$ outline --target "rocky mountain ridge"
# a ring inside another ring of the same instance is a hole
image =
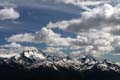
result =
[[[106,60],[102,61],[98,61],[94,58],[91,56],[87,55],[83,57],[77,58],[72,58],[68,56],[62,57],[47,55],[41,52],[40,54],[38,51],[34,50],[31,51],[24,51],[24,52],[14,56],[10,57],[11,58],[0,57],[0,75],[6,79],[4,80],[8,80],[8,78],[15,80],[15,79],[19,79],[19,77],[23,80],[39,80],[43,78],[45,79],[49,78],[47,79],[57,80],[55,79],[62,80],[90,80],[88,79],[97,80],[119,80],[120,78],[120,66],[117,65],[111,62]],[[5,77],[6,76],[7,76],[9,77]]]

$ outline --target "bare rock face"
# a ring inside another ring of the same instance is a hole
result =
[[[86,56],[75,59],[76,58],[71,58],[68,56],[64,57],[52,56],[48,55],[50,56],[42,55],[44,54],[37,52],[39,51],[23,51],[25,52],[18,54],[20,55],[9,57],[11,58],[0,57],[0,77],[4,80],[9,80],[7,79],[14,80],[50,80],[120,80],[120,66],[117,65],[111,62],[106,60],[102,61],[98,61],[94,59],[94,58],[90,56]]]

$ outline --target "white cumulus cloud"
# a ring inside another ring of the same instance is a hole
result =
[[[92,29],[100,29],[104,27],[109,27],[118,26],[120,23],[120,6],[118,5],[114,7],[112,5],[108,4],[104,4],[104,5],[99,6],[88,11],[86,11],[81,13],[82,15],[80,18],[71,20],[69,21],[61,21],[54,24],[53,27],[49,27],[52,28],[57,28],[67,31],[78,32],[87,30]]]
[[[67,46],[71,44],[69,44],[72,39],[73,38],[67,38],[61,37],[61,35],[57,33],[56,33],[52,31],[54,30],[43,27],[41,30],[33,34],[28,33],[22,34],[17,34],[12,36],[8,38],[7,39],[8,42],[30,42],[39,43],[43,43],[41,42],[45,43],[50,46]]]
[[[16,19],[20,17],[20,14],[13,8],[2,8],[4,9],[0,9],[0,20],[7,20],[11,19],[12,20]]]
[[[51,46],[64,46],[69,47],[78,46],[73,48],[75,49],[70,50],[75,52],[70,52],[72,56],[73,55],[79,55],[79,53],[91,54],[97,57],[99,57],[106,54],[110,54],[115,53],[113,54],[120,53],[119,46],[120,48],[120,26],[119,28],[120,22],[120,7],[119,5],[115,6],[114,7],[109,4],[105,4],[100,6],[99,6],[88,11],[82,12],[81,11],[82,16],[80,18],[67,21],[66,20],[57,22],[55,23],[50,22],[46,27],[40,28],[42,29],[38,31],[33,34],[29,33],[22,34],[18,34],[11,36],[8,38],[7,39],[8,42],[27,42],[40,43],[44,43],[52,47],[47,49],[47,50],[51,52],[56,51],[60,51],[62,50],[57,50],[53,47]],[[78,35],[73,38],[69,37],[70,36],[64,37],[63,38],[62,34],[55,32],[54,31],[55,28],[65,31],[72,32]],[[62,51],[61,53],[63,53]],[[76,51],[76,54],[75,53]]]
[[[24,33],[26,34],[17,34],[12,36],[8,39],[6,40],[9,42],[32,42],[34,40],[34,36],[33,35],[29,33]]]
[[[11,43],[9,44],[1,45],[0,47],[13,48],[19,48],[23,46],[17,43]]]

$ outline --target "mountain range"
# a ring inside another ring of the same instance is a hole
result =
[[[48,55],[42,51],[32,50],[28,51],[25,51],[19,54],[15,55],[12,56],[8,58],[4,57],[0,57],[0,77],[4,80],[9,80],[7,79],[14,80],[49,80],[47,79],[54,80],[119,80],[120,78],[120,66],[117,65],[107,60],[99,61],[97,60],[93,57],[89,55],[86,55],[81,57],[75,58],[71,58],[73,57],[67,56],[61,57],[53,55]]]

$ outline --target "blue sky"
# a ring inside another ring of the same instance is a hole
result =
[[[37,8],[28,7],[24,6],[20,6],[19,8],[19,5],[16,9],[19,13],[20,14],[20,18],[13,20],[8,20],[0,21],[0,26],[1,26],[5,27],[0,29],[1,36],[0,36],[3,42],[4,40],[5,42],[4,38],[9,36],[13,34],[23,33],[28,32],[34,32],[41,29],[41,27],[46,26],[50,21],[55,22],[63,20],[70,20],[70,19],[79,17],[80,14],[67,13],[67,12],[57,10],[56,12],[56,10],[52,10],[39,8],[35,9]],[[4,44],[2,43],[0,43],[0,44]],[[76,10],[78,10],[77,8]]]
[[[78,0],[78,3],[74,0],[28,0],[30,1],[24,0],[0,0],[1,1],[0,6],[0,49],[1,53],[9,52],[12,48],[12,52],[15,52],[14,49],[18,49],[26,47],[35,47],[40,48],[47,52],[52,53],[62,53],[70,55],[79,57],[80,54],[89,54],[99,59],[108,59],[112,61],[119,62],[120,62],[120,59],[118,58],[120,51],[120,26],[119,28],[120,22],[120,15],[119,17],[120,8],[119,3],[114,1],[106,0],[98,1],[100,0],[94,1],[82,1]]]

